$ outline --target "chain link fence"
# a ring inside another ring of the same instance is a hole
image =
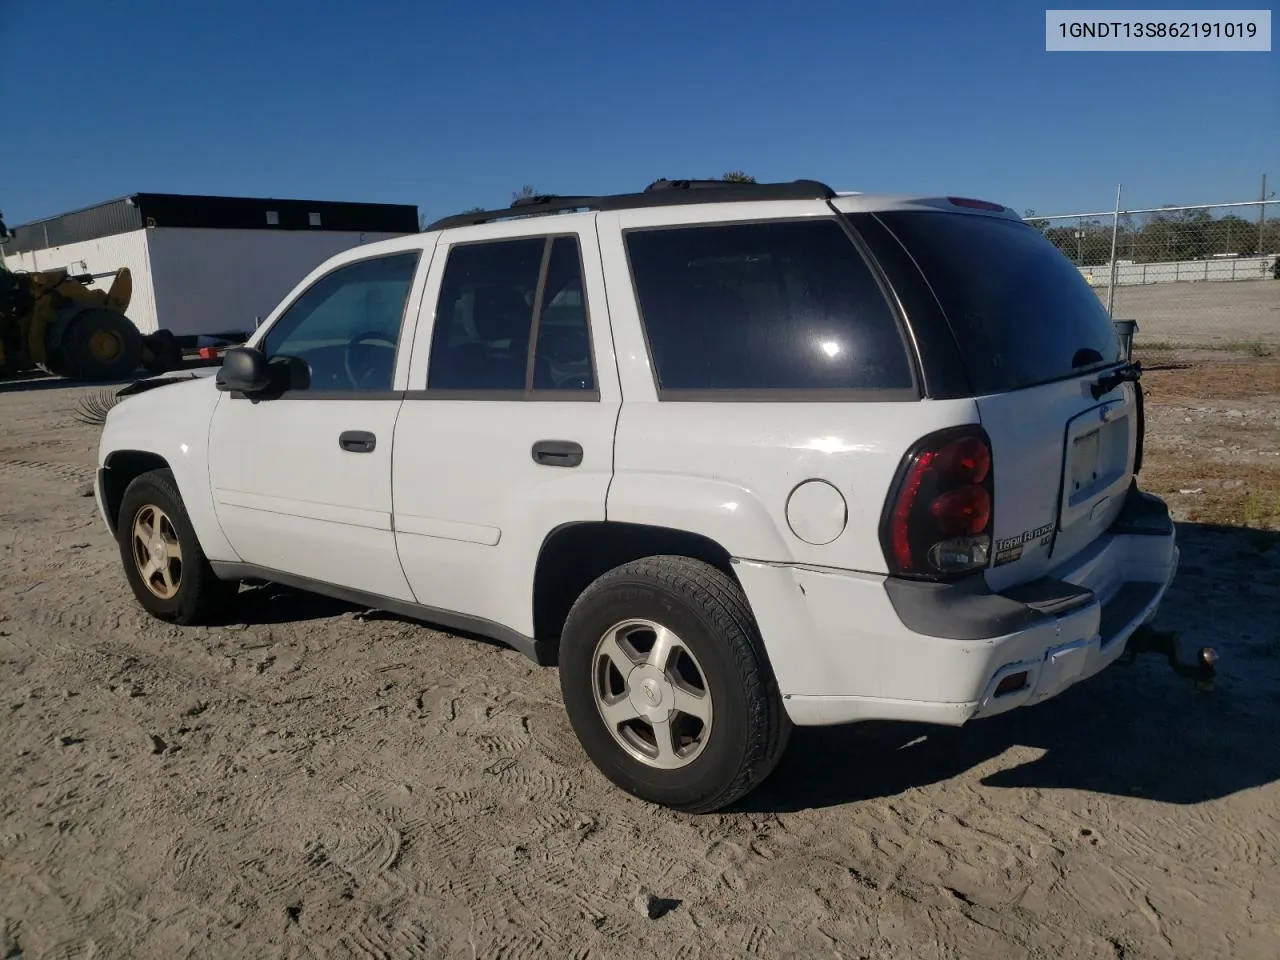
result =
[[[1167,350],[1205,349],[1280,356],[1280,200],[1254,201],[1127,210],[1118,207],[1107,212],[1042,216],[1028,210],[1025,216],[1078,268],[1110,310],[1113,319],[1138,321],[1135,348],[1140,352]]]

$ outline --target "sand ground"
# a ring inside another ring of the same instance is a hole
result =
[[[128,594],[116,551],[87,493],[98,433],[70,418],[85,389],[46,382],[0,383],[0,958],[356,957],[795,958],[1276,958],[1280,936],[1280,537],[1231,513],[1279,488],[1280,402],[1269,379],[1235,369],[1201,384],[1176,370],[1154,373],[1150,459],[1154,482],[1177,492],[1183,565],[1158,622],[1222,652],[1219,689],[1202,694],[1157,660],[1116,667],[1047,704],[975,724],[959,739],[899,725],[799,731],[774,777],[734,812],[700,818],[668,813],[620,795],[587,763],[563,717],[555,675],[509,651],[283,589],[246,590],[230,624],[217,628],[174,628],[145,617]],[[1238,461],[1258,470],[1204,507]],[[664,899],[651,920],[638,896]]]

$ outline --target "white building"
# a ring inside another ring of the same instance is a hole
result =
[[[133,295],[127,314],[144,334],[164,328],[179,336],[230,331],[250,332],[307,273],[327,257],[353,246],[418,231],[417,206],[406,205],[139,193],[88,208],[13,227],[13,239],[0,247],[7,267],[13,271],[67,268],[73,273],[108,273],[127,266],[132,273]],[[109,286],[109,276],[96,283]]]

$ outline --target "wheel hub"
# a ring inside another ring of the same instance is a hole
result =
[[[118,336],[109,331],[95,331],[90,338],[90,351],[94,358],[101,361],[109,361],[114,359],[121,353],[122,344]]]
[[[637,714],[653,720],[665,719],[669,713],[674,694],[670,683],[662,672],[653,666],[645,665],[632,670],[626,679],[626,687],[629,699]]]

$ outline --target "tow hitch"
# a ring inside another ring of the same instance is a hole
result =
[[[1218,656],[1211,647],[1202,647],[1197,651],[1193,662],[1185,662],[1181,659],[1178,632],[1156,630],[1143,624],[1130,636],[1120,660],[1127,665],[1134,663],[1138,654],[1147,653],[1163,654],[1174,672],[1180,676],[1194,680],[1197,688],[1201,690],[1212,690],[1214,686]]]

